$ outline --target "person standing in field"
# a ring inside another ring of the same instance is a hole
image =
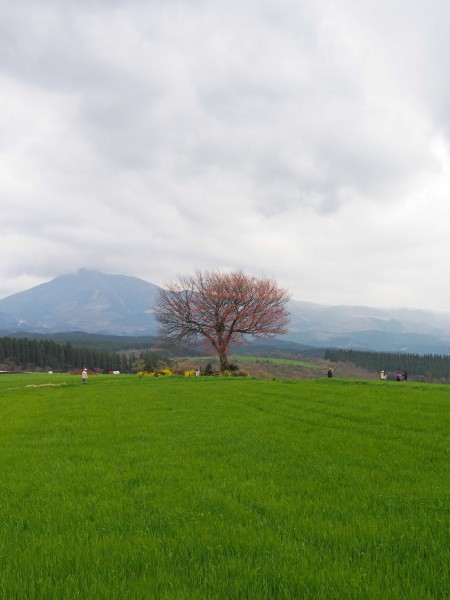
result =
[[[380,379],[382,380],[386,380],[387,378],[387,376],[384,370],[383,369],[380,373]]]
[[[332,378],[333,376],[333,369],[331,368],[329,368],[327,374],[328,378]]]
[[[197,364],[197,366],[195,366],[195,375],[197,378],[200,374],[200,368]]]
[[[85,384],[87,383],[88,377],[87,369],[85,368],[84,368],[81,375],[82,383]]]

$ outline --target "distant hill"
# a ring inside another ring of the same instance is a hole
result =
[[[157,330],[152,308],[159,288],[155,285],[134,277],[119,275],[109,275],[92,270],[82,269],[75,274],[63,275],[48,282],[0,300],[0,311],[4,318],[0,320],[0,329],[8,331],[15,330],[19,327],[28,331],[46,332],[69,331],[84,331],[94,333],[122,335],[154,335]]]
[[[112,336],[155,336],[159,332],[153,311],[154,302],[159,289],[156,285],[131,276],[105,274],[94,270],[82,269],[76,273],[60,276],[48,282],[0,300],[0,335],[10,335],[17,332],[25,331],[30,334],[54,334],[60,332],[82,332]],[[291,322],[288,334],[269,343],[283,347],[287,344],[300,344],[303,349],[331,347],[426,354],[450,354],[450,314],[429,312],[420,310],[379,309],[356,306],[328,306],[303,301],[291,300],[288,307],[291,314]]]
[[[381,351],[446,354],[450,352],[450,313],[439,313],[421,310],[407,309],[381,309],[362,306],[329,306],[292,300],[290,304],[291,322],[289,332],[283,339],[314,346],[362,349]]]

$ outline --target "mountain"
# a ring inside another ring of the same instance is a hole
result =
[[[137,278],[121,275],[109,275],[93,270],[81,269],[77,273],[59,276],[51,281],[0,300],[0,335],[10,335],[15,332],[46,333],[77,331],[107,335],[140,336],[157,335],[158,329],[153,312],[153,306],[159,287]],[[450,352],[450,314],[429,312],[421,310],[378,309],[358,306],[329,306],[307,302],[291,300],[288,307],[291,314],[291,323],[288,334],[279,339],[282,346],[285,342],[312,347],[333,347],[401,352],[446,354]]]
[[[362,306],[329,306],[292,300],[290,304],[291,326],[284,339],[314,346],[362,349],[381,351],[408,352],[425,354],[429,353],[446,354],[450,352],[450,314],[410,309],[380,309]]]
[[[76,273],[58,277],[51,281],[0,300],[0,329],[10,331],[20,328],[29,331],[47,332],[80,330],[95,333],[130,335],[142,334],[147,335],[155,334],[157,330],[152,308],[159,288],[155,285],[134,277],[119,275],[109,275],[92,270],[82,269]]]

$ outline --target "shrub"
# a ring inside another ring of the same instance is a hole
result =
[[[250,376],[246,371],[234,370],[228,369],[230,370],[226,370],[216,373],[217,378],[218,377],[250,377]]]
[[[173,376],[174,374],[174,373],[171,369],[167,368],[164,368],[157,371],[156,370],[157,377],[158,375],[165,376]]]
[[[137,374],[139,378],[149,378],[154,377],[154,373],[149,371],[139,371]]]
[[[185,374],[185,370],[181,368],[178,368],[173,371],[173,375],[180,376],[184,376]]]
[[[213,369],[211,363],[208,363],[205,368],[204,373],[205,376],[210,376],[214,374]]]
[[[235,371],[234,376],[241,377],[250,377],[250,375],[247,371],[241,370],[240,370],[236,372]]]
[[[162,369],[154,371],[139,371],[137,374],[139,378],[152,378],[162,376],[172,376],[175,374],[172,370],[165,368],[166,369]]]
[[[216,377],[226,377],[233,376],[234,373],[230,370],[224,370],[222,371],[218,371],[220,372],[216,373]]]

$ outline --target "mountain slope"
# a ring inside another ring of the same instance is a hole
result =
[[[138,333],[153,334],[157,329],[152,311],[153,303],[159,288],[155,285],[137,278],[120,275],[108,275],[92,270],[82,269],[76,273],[58,277],[51,281],[0,300],[0,312],[5,313],[13,319],[16,325],[29,330],[51,331],[82,330],[89,332],[110,333],[125,335]]]
[[[290,304],[291,318],[291,326],[285,339],[290,339],[299,343],[321,346],[420,353],[448,353],[450,349],[450,314],[408,309],[382,309],[360,306],[329,306],[292,300]]]

